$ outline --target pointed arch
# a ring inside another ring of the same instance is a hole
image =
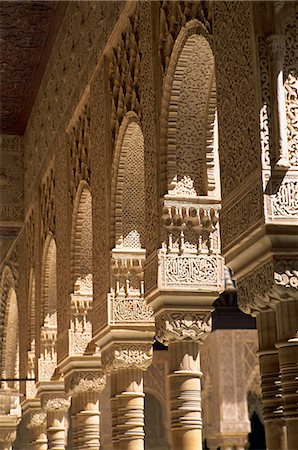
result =
[[[170,193],[175,194],[187,189],[190,196],[208,195],[219,199],[219,183],[215,183],[219,174],[217,134],[215,66],[211,38],[204,26],[195,19],[187,23],[181,30],[175,42],[164,83],[164,89],[161,112],[161,194]]]
[[[16,392],[19,388],[19,382],[11,380],[19,378],[19,320],[17,296],[14,287],[10,287],[7,293],[7,297],[5,311],[4,326],[2,348],[1,369],[1,378],[4,380],[1,384],[1,388],[5,390],[10,389]],[[5,409],[5,413],[8,414],[13,410],[17,408],[19,404],[19,396],[9,396],[1,402],[1,407]]]
[[[8,295],[11,289],[15,291],[15,282],[13,274],[11,269],[7,264],[2,272],[0,288],[1,299],[0,310],[0,326],[1,334],[0,338],[1,350],[1,374],[3,370],[4,357],[5,337],[5,323],[7,310]]]
[[[72,224],[71,253],[71,267],[72,285],[73,291],[79,288],[81,280],[89,279],[90,288],[92,293],[92,197],[90,187],[86,181],[82,180],[78,187],[74,204]]]
[[[51,233],[47,237],[44,248],[43,257],[43,270],[42,297],[42,307],[41,311],[42,317],[41,323],[45,326],[57,330],[57,271],[56,262],[57,252],[55,240]]]
[[[28,345],[29,350],[34,351],[35,349],[35,329],[36,325],[35,314],[36,309],[35,296],[35,273],[33,268],[30,269],[29,278],[29,283],[28,304],[28,310],[29,332],[29,347]]]
[[[135,113],[129,112],[125,117],[120,127],[119,134],[115,150],[112,169],[112,182],[111,195],[112,217],[112,236],[111,234],[112,247],[143,248],[144,244],[145,204],[144,154],[144,139],[138,118]]]

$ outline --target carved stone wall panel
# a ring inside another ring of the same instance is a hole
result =
[[[56,217],[55,216],[55,170],[52,162],[52,164],[45,178],[42,183],[41,188],[41,242],[44,243],[49,233],[55,234]]]
[[[142,128],[144,139],[144,155],[145,177],[145,221],[146,225],[145,236],[145,247],[147,251],[147,257],[157,250],[159,243],[159,210],[157,189],[158,183],[158,127],[157,107],[158,101],[156,94],[156,87],[157,81],[154,76],[154,64],[157,64],[156,55],[153,53],[152,42],[154,31],[152,23],[152,18],[154,6],[153,2],[140,2],[139,9],[139,19],[140,23],[139,27],[141,48],[142,52],[142,63],[140,73],[140,79],[142,95],[141,99],[142,121]],[[157,278],[152,282],[156,284]],[[145,273],[145,279],[148,274]],[[148,282],[146,278],[145,284]]]
[[[0,140],[1,155],[0,162],[0,194],[1,198],[0,217],[0,222],[11,222],[11,225],[15,224],[17,227],[24,219],[24,158],[23,139],[18,136],[13,136],[1,135]]]
[[[204,414],[205,434],[208,446],[215,445],[223,445],[229,441],[231,445],[236,445],[238,439],[242,438],[245,443],[250,426],[247,404],[247,395],[254,387],[254,380],[258,379],[260,383],[260,377],[256,353],[258,345],[256,330],[217,330],[209,336],[204,345],[201,354],[203,377],[203,390],[202,394]]]
[[[124,2],[94,2],[90,3],[84,2],[69,2],[66,12],[55,43],[32,110],[25,134],[26,146],[26,187],[28,194],[33,182],[39,171],[41,166],[46,167],[56,148],[55,141],[58,135],[64,132],[73,114],[79,99],[84,91],[101,52],[124,6]],[[101,32],[97,33],[100,26]]]
[[[289,172],[284,178],[273,174],[269,179],[269,175],[264,177],[267,181],[266,186],[265,200],[266,208],[266,222],[280,223],[297,224],[298,210],[298,179],[295,172]]]
[[[141,118],[140,104],[141,102],[140,77],[141,58],[139,34],[139,17],[138,13],[139,5],[136,3],[136,10],[132,16],[127,19],[127,25],[125,31],[121,33],[120,41],[117,47],[113,49],[113,53],[110,59],[109,72],[109,83],[111,99],[111,123],[112,143],[116,141],[120,126],[123,118],[128,111],[133,111]]]
[[[71,261],[70,246],[71,232],[71,211],[70,198],[68,194],[68,184],[69,178],[67,177],[68,169],[68,155],[69,149],[67,136],[63,134],[56,144],[59,151],[55,158],[55,196],[56,200],[55,207],[55,235],[58,249],[57,254],[57,285],[58,325],[58,340],[57,344],[58,362],[67,354],[68,346],[66,329],[68,331],[70,312],[70,300],[69,296],[71,279],[70,263]]]
[[[211,34],[212,28],[212,11],[209,2],[192,2],[182,1],[178,2],[166,1],[160,1],[159,45],[159,51],[161,68],[161,72],[163,76],[166,74],[174,44],[182,26],[192,19],[198,19],[207,29]]]
[[[263,197],[261,181],[255,182],[244,191],[242,196],[231,203],[229,207],[224,207],[221,213],[220,219],[221,233],[222,249],[223,253],[234,243],[239,241],[243,235],[252,230],[264,221]]]
[[[260,146],[259,139],[259,126],[258,122],[255,73],[257,73],[254,64],[254,50],[252,6],[249,2],[233,2],[224,1],[214,3],[214,43],[216,66],[216,78],[217,82],[220,156],[221,178],[223,202],[223,206],[229,194],[233,191],[256,169],[260,167],[261,161],[258,150]]]
[[[298,93],[298,76],[297,72],[298,68],[298,54],[297,45],[298,23],[298,6],[294,5],[294,14],[285,30],[285,44],[284,75],[285,80],[284,83],[286,94],[287,131],[289,160],[291,166],[296,167],[298,166]]]
[[[269,58],[265,36],[258,36],[259,75],[261,92],[260,105],[260,138],[262,154],[262,160],[263,168],[270,168],[270,165],[273,154],[272,147],[272,133],[271,100],[270,78],[269,65]]]
[[[92,201],[98,206],[92,211],[93,227],[93,291],[94,299],[92,315],[94,328],[92,333],[95,333],[107,324],[108,317],[107,308],[107,297],[110,287],[110,222],[108,218],[111,218],[110,203],[110,189],[109,182],[111,174],[109,164],[111,160],[111,149],[106,142],[106,136],[110,125],[107,121],[103,106],[108,104],[109,100],[106,96],[104,87],[105,83],[104,71],[102,68],[91,87],[90,96],[91,121],[90,126],[91,147],[98,150],[91,152],[92,177],[91,181]]]
[[[222,272],[223,260],[217,255],[196,255],[192,256],[176,255],[164,255],[161,253],[159,257],[159,280],[158,284],[161,289],[190,290],[220,290],[222,283]]]
[[[90,146],[90,111],[89,102],[87,102],[82,109],[82,111],[75,124],[72,128],[69,134],[70,170],[69,179],[69,193],[72,203],[74,202],[79,184],[81,180],[85,180],[90,185],[91,168]]]

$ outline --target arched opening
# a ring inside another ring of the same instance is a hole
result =
[[[56,244],[54,238],[50,237],[47,243],[45,250],[44,280],[43,287],[42,317],[42,321],[44,326],[50,329],[57,330],[57,279],[56,256]]]
[[[57,276],[56,255],[57,253],[55,240],[52,235],[47,238],[44,249],[42,279],[42,294],[41,317],[41,325],[40,356],[38,368],[39,371],[38,376],[39,381],[49,381],[55,373],[57,362]]]
[[[162,103],[161,130],[162,162],[164,186],[162,193],[189,197],[206,196],[206,195],[220,199],[217,126],[216,101],[215,64],[209,35],[203,26],[196,20],[192,20],[183,27],[175,43],[164,84],[165,90]]]
[[[111,239],[112,251],[112,270],[110,306],[112,320],[116,322],[135,322],[152,321],[152,312],[147,306],[144,296],[143,270],[146,252],[144,242],[145,210],[144,146],[144,140],[138,117],[132,111],[125,116],[121,125],[115,150],[112,171],[112,187],[111,191],[112,223]]]
[[[162,405],[160,401],[153,395],[149,393],[146,393],[145,398],[145,450],[165,450],[170,449],[170,446],[166,439],[166,424],[164,418],[164,413]]]
[[[84,283],[85,290],[88,284],[92,294],[92,196],[88,185],[84,180],[79,186],[76,197],[73,215],[72,248],[72,276],[73,290],[75,291],[80,290],[80,288]]]
[[[11,392],[11,395],[1,396],[1,408],[3,413],[8,414],[17,414],[17,410],[19,403],[19,397],[18,393],[19,389],[19,383],[17,380],[19,377],[19,323],[17,298],[15,290],[12,286],[7,293],[6,310],[4,324],[4,329],[2,353],[2,384],[1,388],[8,393]]]
[[[31,267],[29,278],[29,292],[28,299],[29,297],[28,305],[28,309],[29,331],[29,351],[34,351],[35,349],[35,325],[36,327],[35,318],[35,276],[34,271]]]
[[[27,357],[27,378],[29,379],[26,383],[26,398],[34,398],[36,394],[35,379],[35,335],[36,331],[35,329],[36,325],[35,314],[36,307],[35,298],[35,275],[34,270],[35,269],[31,268],[29,278],[28,306],[29,337]]]
[[[89,315],[92,308],[93,298],[93,283],[92,260],[92,195],[88,183],[82,179],[79,185],[76,195],[73,213],[71,253],[72,282],[70,300],[70,329],[69,354],[83,355],[85,352],[92,337],[92,330],[91,319]]]
[[[112,203],[114,207],[115,237],[114,246],[120,248],[143,248],[145,214],[144,206],[145,202],[144,163],[144,140],[142,130],[137,122],[134,120],[128,123],[123,136],[119,158],[115,154],[114,173],[115,177],[114,190],[112,188]]]

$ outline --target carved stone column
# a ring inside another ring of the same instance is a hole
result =
[[[173,311],[160,314],[156,319],[157,339],[169,346],[169,373],[170,399],[171,426],[173,450],[195,450],[202,449],[202,426],[201,403],[201,377],[202,375],[200,367],[200,347],[203,342],[211,330],[210,323],[210,314],[203,311],[200,312],[177,312]]]
[[[118,391],[117,384],[117,376],[115,372],[111,373],[111,406],[112,428],[112,438],[113,450],[118,450],[119,448],[118,431],[118,399],[117,395]]]
[[[48,448],[47,442],[46,417],[46,413],[40,410],[40,411],[33,413],[27,426],[30,433],[30,450],[47,450]]]
[[[46,414],[41,408],[40,398],[36,397],[37,398],[26,398],[22,405],[22,419],[25,425],[28,430],[28,442],[29,446],[28,448],[36,450],[47,450],[47,444],[46,421]],[[22,445],[23,443],[23,436],[21,436]]]
[[[105,385],[105,376],[101,370],[80,370],[67,376],[66,381],[66,389],[68,394],[72,396],[73,413],[72,420],[74,447],[76,449],[81,449],[86,448],[94,450],[100,450],[100,419],[99,396]]]
[[[294,449],[298,441],[298,291],[295,299],[291,298],[282,300],[276,307],[277,337],[277,345],[279,356],[279,363],[281,379],[284,419],[286,423],[287,433],[287,444],[289,449]],[[298,287],[297,270],[295,279]]]
[[[48,450],[65,450],[66,446],[66,414],[70,406],[69,396],[63,391],[61,389],[61,385],[57,386],[55,391],[54,387],[54,383],[52,383],[50,392],[43,392],[41,395],[41,400],[43,408],[46,412],[47,435],[48,439]]]
[[[147,369],[151,363],[153,354],[152,348],[151,344],[123,344],[114,344],[103,352],[102,357],[103,365],[106,370],[111,373],[112,379],[112,390],[111,394],[112,408],[112,436],[114,449],[125,450],[144,450],[144,403],[143,380],[143,371]]]
[[[265,424],[266,442],[268,450],[286,450],[286,434],[285,423],[283,415],[283,408],[282,393],[278,351],[275,346],[276,340],[276,319],[274,310],[268,310],[257,314],[257,322],[259,341],[259,358],[261,377],[262,398],[263,406],[263,412]]]
[[[11,450],[11,447],[13,443],[16,438],[16,430],[19,420],[20,419],[16,416],[0,414],[0,450]]]

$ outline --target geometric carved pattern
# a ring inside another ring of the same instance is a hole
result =
[[[46,177],[43,182],[41,188],[41,240],[43,244],[50,232],[54,234],[55,230],[55,180],[54,169],[55,168],[51,167],[48,172]]]
[[[90,167],[90,107],[87,101],[77,121],[69,134],[70,164],[71,171],[69,179],[69,191],[72,203],[74,202],[79,184],[81,180],[85,180],[90,185],[91,168]]]
[[[169,104],[167,135],[167,171],[168,189],[174,188],[176,184],[185,176],[193,180],[195,190],[197,195],[206,195],[208,188],[206,158],[206,139],[205,135],[206,121],[206,112],[209,100],[210,87],[213,82],[213,76],[214,60],[212,50],[205,36],[206,32],[202,29],[203,35],[192,34],[184,44],[178,59],[172,81],[172,86]],[[195,31],[199,32],[201,28],[197,27]],[[176,55],[176,51],[172,56]]]
[[[211,30],[211,10],[208,6],[208,2],[203,2],[197,1],[193,2],[185,1],[174,2],[170,1],[160,1],[160,26],[159,47],[162,75],[166,74],[174,45],[174,44],[181,29],[186,23],[192,19],[198,19],[205,27],[210,34]]]
[[[112,204],[116,208],[113,210],[115,223],[115,240],[112,244],[118,247],[141,248],[143,243],[145,216],[145,196],[144,163],[144,141],[142,132],[140,126],[132,120],[138,119],[133,116],[129,116],[130,122],[127,127],[124,134],[121,147],[121,152],[119,156],[115,153],[116,158],[113,165],[113,177]],[[121,131],[118,136],[121,137]]]
[[[254,59],[253,55],[252,26],[253,17],[252,6],[249,2],[214,2],[214,17],[216,25],[214,29],[214,45],[216,61],[216,79],[218,96],[217,100],[220,128],[221,168],[222,193],[226,196],[233,191],[261,164],[257,150],[260,145],[257,131],[258,123],[256,112],[256,95]]]
[[[92,276],[92,199],[89,186],[86,181],[81,181],[77,190],[74,204],[73,213],[72,235],[71,252],[72,258],[71,262],[72,276],[72,281],[73,285],[77,284],[77,288],[72,289],[79,290],[80,279],[82,281],[87,276]],[[92,281],[91,283],[91,294],[92,292]]]
[[[113,48],[113,52],[110,58],[109,71],[109,83],[111,99],[111,121],[112,143],[116,141],[121,123],[123,118],[127,112],[134,111],[140,118],[140,72],[141,58],[139,34],[138,27],[139,29],[138,5],[135,14],[129,18],[125,32],[122,33],[120,42],[116,48]]]
[[[269,66],[269,60],[267,52],[267,47],[265,38],[263,36],[259,36],[258,39],[259,61],[261,96],[260,121],[260,140],[262,152],[262,161],[264,166],[270,167],[270,160],[272,157],[272,136],[271,109],[270,81]]]
[[[298,9],[296,4],[295,6],[296,10],[292,22],[286,27],[285,34],[285,44],[286,48],[284,62],[284,79],[285,77],[284,85],[286,93],[287,130],[288,142],[289,161],[292,166],[298,166],[298,76],[297,72],[298,62],[297,44],[298,26]]]
[[[61,19],[65,8],[64,2],[46,1],[48,2],[36,1],[32,2],[2,2],[0,11],[1,19],[1,88],[5,95],[1,96],[1,133],[23,134],[45,67],[45,63],[53,43]]]

